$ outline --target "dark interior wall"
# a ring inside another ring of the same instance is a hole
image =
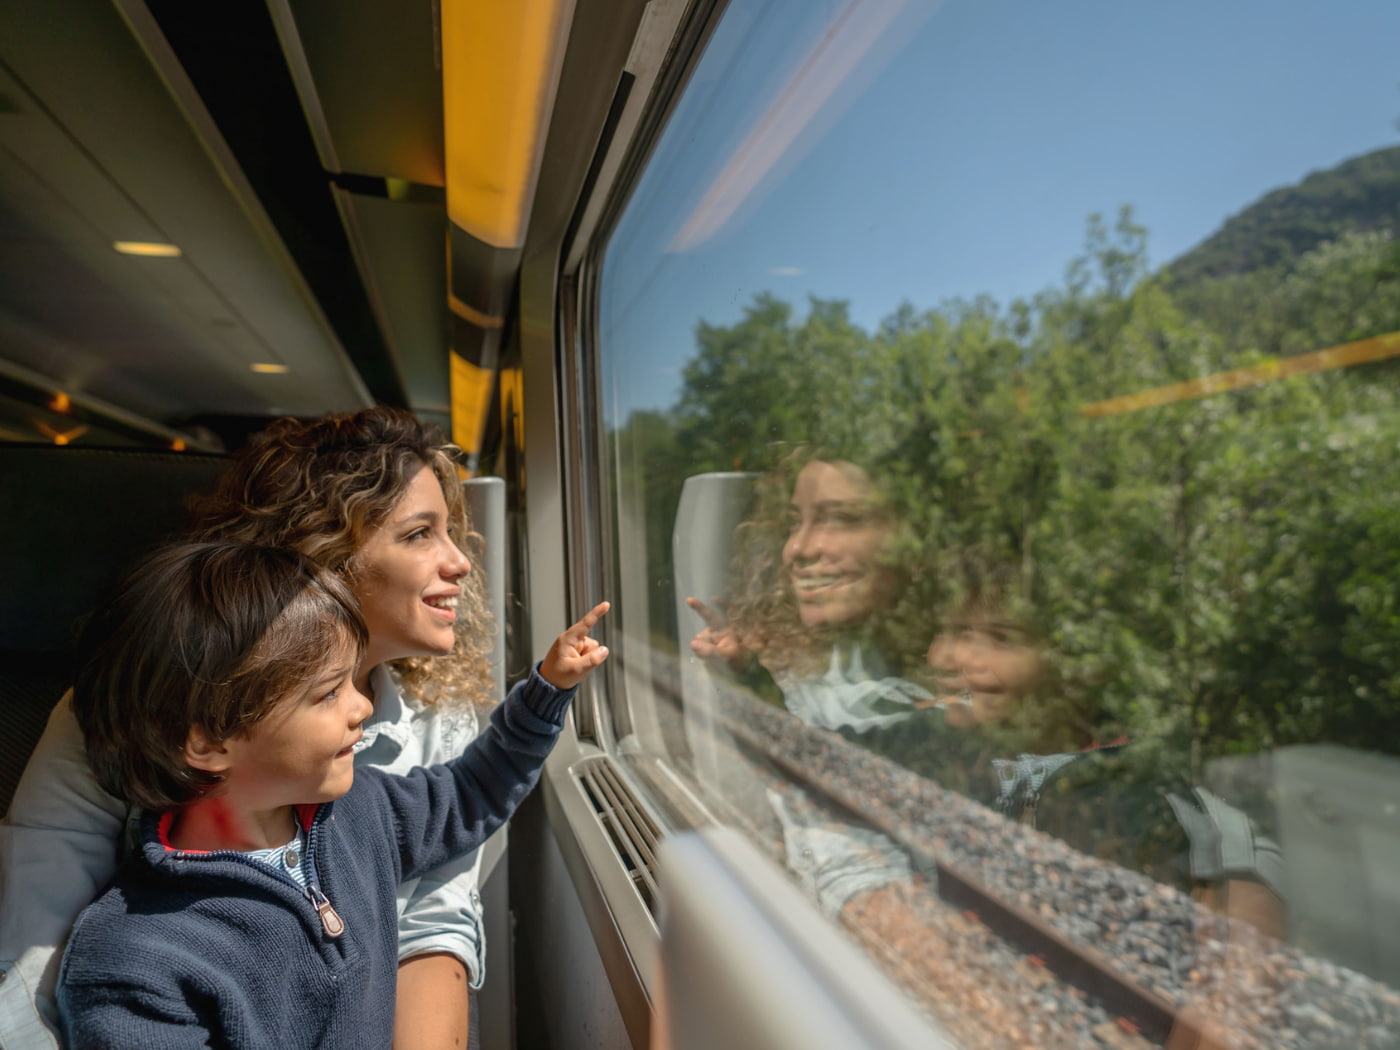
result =
[[[125,569],[145,551],[178,534],[186,523],[188,500],[210,487],[227,462],[223,457],[123,449],[60,448],[46,445],[0,445],[0,650],[0,811],[7,809],[15,784],[53,706],[71,682],[74,645],[81,622]]]
[[[515,940],[516,1046],[536,1050],[626,1050],[633,1046],[572,879],[549,822],[541,786],[528,797],[512,818],[510,844],[510,889]]]

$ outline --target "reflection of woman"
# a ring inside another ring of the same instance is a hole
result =
[[[1011,609],[1003,574],[970,551],[958,555],[928,550],[913,540],[915,509],[899,510],[883,491],[900,489],[897,478],[882,486],[854,462],[805,450],[760,483],[757,514],[738,531],[734,588],[724,616],[692,598],[689,604],[706,618],[707,627],[692,640],[692,652],[741,672],[757,664],[773,678],[788,710],[807,724],[840,733],[933,779],[1020,817],[1033,810],[1046,783],[1080,757],[1058,709],[1027,701],[1047,677],[1043,648]],[[781,820],[794,868],[823,854],[819,842],[833,857],[830,876],[818,889],[844,884],[890,882],[912,870],[904,850],[877,833],[820,820],[787,797],[770,799]],[[928,613],[936,593],[953,604],[935,633]],[[932,579],[932,570],[955,561],[967,562],[945,580]],[[843,847],[850,856],[838,864],[833,854]]]
[[[866,621],[896,590],[898,579],[885,551],[894,530],[886,507],[882,505],[867,474],[853,463],[812,460],[798,472],[786,515],[788,537],[782,548],[782,562],[791,582],[799,620],[809,628],[852,626]]]
[[[863,468],[845,460],[812,458],[807,452],[788,489],[783,472],[761,484],[759,515],[740,529],[738,562],[743,577],[722,616],[693,597],[687,602],[708,624],[691,642],[692,652],[708,660],[718,659],[737,670],[757,659],[781,689],[786,706],[806,723],[828,729],[861,732],[899,722],[930,697],[925,690],[897,674],[904,663],[897,626],[906,574],[897,563],[898,517]]]
[[[399,772],[452,757],[478,732],[477,714],[490,700],[490,677],[485,662],[493,631],[482,582],[461,549],[469,533],[457,473],[442,442],[407,413],[378,408],[307,424],[277,423],[229,469],[209,507],[202,535],[296,549],[346,578],[361,604],[370,635],[356,684],[376,705],[355,761]],[[56,1045],[34,1011],[53,1021],[50,998],[60,946],[76,914],[110,878],[118,862],[117,840],[129,815],[126,805],[100,791],[87,766],[78,729],[66,696],[56,709],[14,796],[0,851],[3,908],[0,912],[0,962],[10,979],[0,983],[0,1023],[7,1048]],[[400,888],[400,958],[395,1047],[467,1046],[469,985],[478,986],[484,974],[477,859],[474,855]]]
[[[845,459],[823,458],[804,448],[760,484],[758,513],[738,531],[738,579],[723,615],[693,597],[687,602],[708,624],[690,643],[696,655],[743,673],[756,664],[772,676],[789,711],[808,725],[862,735],[901,724],[932,696],[900,674],[906,651],[922,654],[924,642],[904,646],[903,638],[927,640],[927,631],[901,629],[908,572],[898,564],[901,519],[864,469]],[[894,886],[909,887],[918,876],[907,852],[882,832],[836,817],[794,784],[776,784],[767,791],[768,804],[781,825],[788,864],[830,914],[839,914],[849,902]]]

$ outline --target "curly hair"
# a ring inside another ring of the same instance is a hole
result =
[[[386,520],[419,468],[426,465],[438,479],[447,505],[452,533],[475,566],[461,582],[454,650],[448,656],[407,658],[393,662],[406,691],[428,704],[446,700],[490,706],[494,684],[488,660],[496,628],[488,603],[484,575],[477,566],[484,539],[471,529],[453,455],[456,450],[435,426],[424,424],[407,411],[379,406],[352,413],[332,414],[310,422],[287,419],[276,421],[237,456],[211,496],[196,507],[195,539],[228,540],[295,550],[354,584],[359,567],[358,556],[371,532]]]

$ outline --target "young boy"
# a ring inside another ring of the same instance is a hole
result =
[[[535,783],[562,723],[575,686],[608,655],[587,633],[608,608],[602,603],[560,637],[528,681],[516,687],[459,759],[400,777],[353,767],[352,754],[372,704],[353,687],[353,674],[367,631],[345,583],[297,554],[265,548],[210,542],[165,548],[136,569],[84,634],[73,701],[97,780],[110,792],[145,807],[139,846],[108,889],[78,918],[63,959],[57,996],[68,1045],[76,1047],[388,1047],[392,1042],[396,980],[396,885],[475,848],[510,815]]]

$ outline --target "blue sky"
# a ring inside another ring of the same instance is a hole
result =
[[[1003,302],[1056,284],[1082,246],[1086,217],[1096,211],[1111,216],[1126,202],[1148,229],[1152,262],[1159,265],[1191,247],[1263,193],[1370,150],[1400,143],[1400,1],[1182,0],[1170,4],[1117,0],[733,0],[609,244],[601,295],[606,415],[616,424],[637,408],[666,408],[676,400],[681,365],[694,354],[696,322],[732,323],[760,290],[801,305],[809,295],[849,300],[855,321],[871,328],[905,299],[924,309],[952,297],[989,294]]]

